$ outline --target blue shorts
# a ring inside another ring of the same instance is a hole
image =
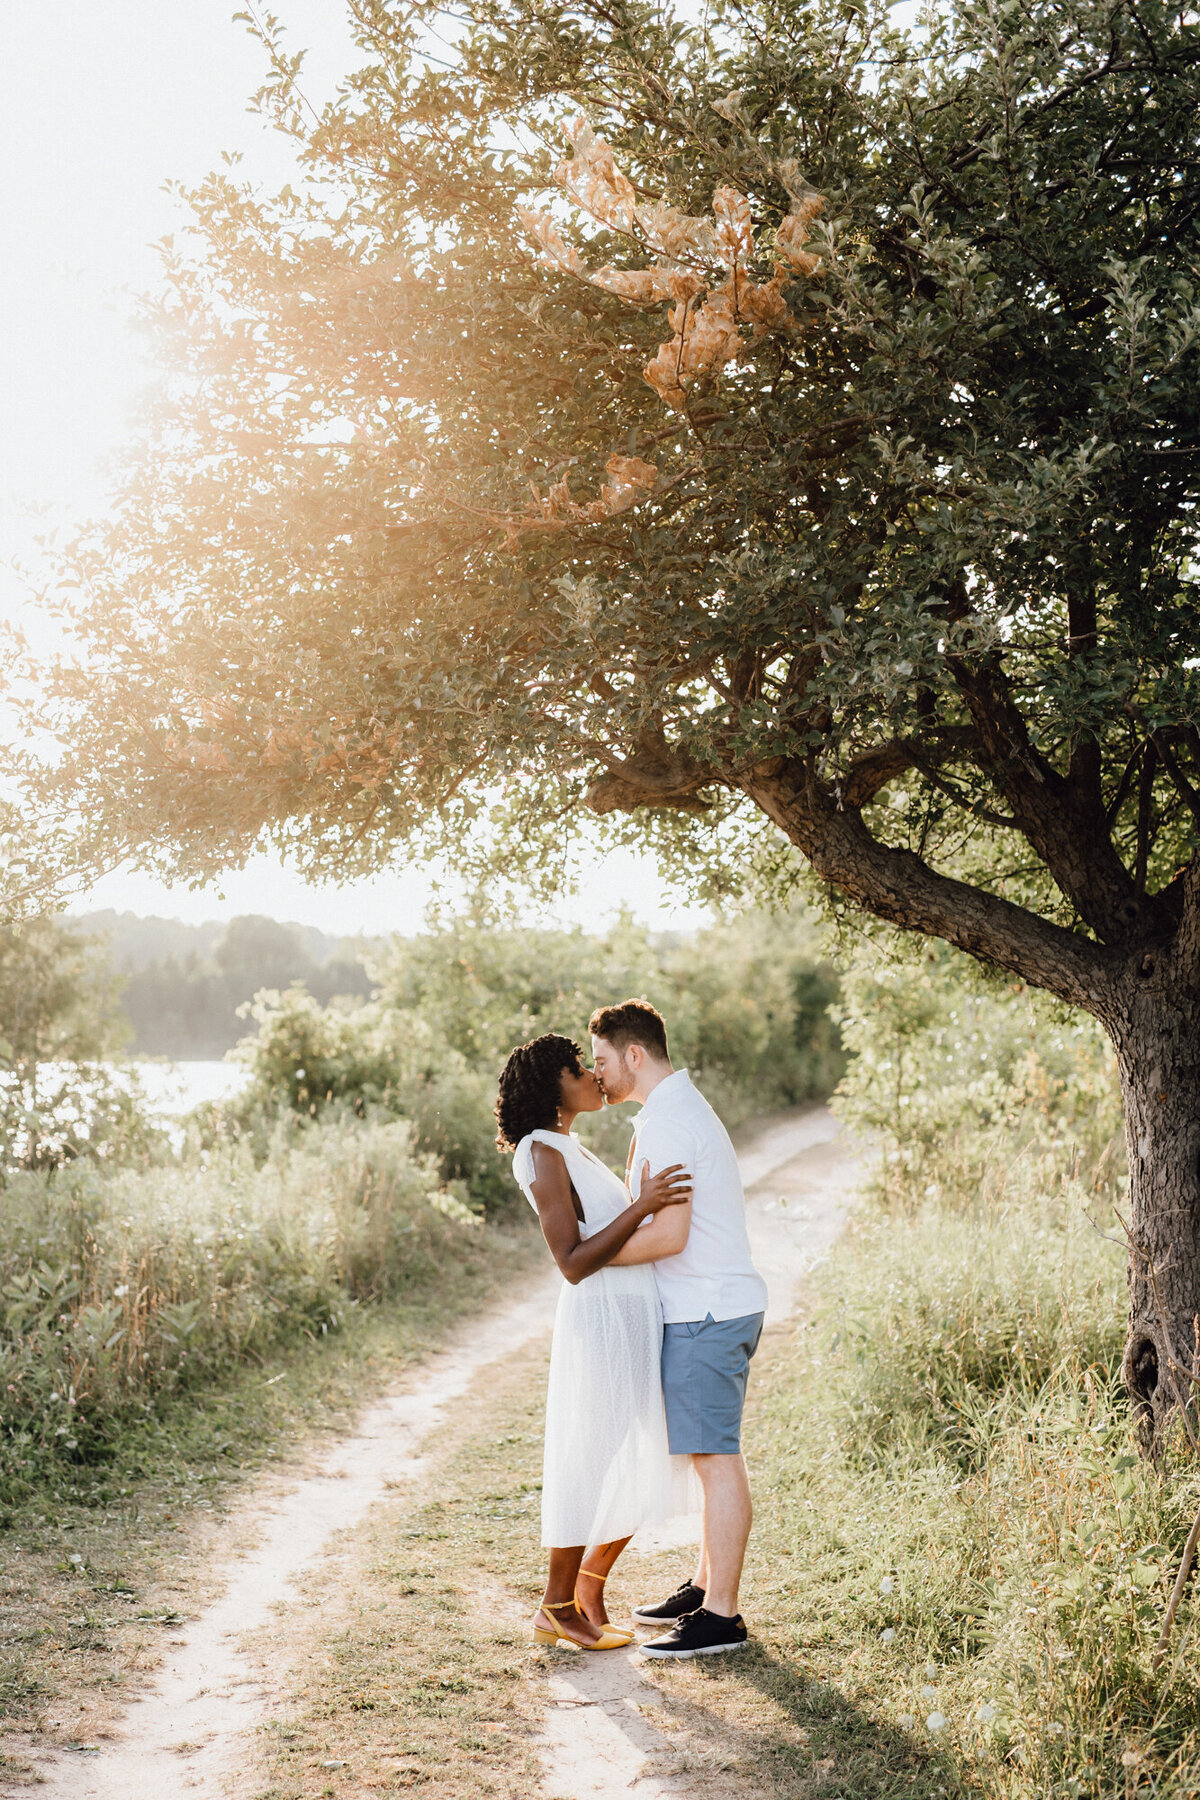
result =
[[[703,1321],[668,1323],[664,1326],[661,1367],[669,1446],[671,1454],[735,1454],[740,1451],[741,1423],[750,1361],[756,1351],[763,1326],[763,1313],[757,1313],[715,1322],[710,1313]]]

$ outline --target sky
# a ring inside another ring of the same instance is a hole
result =
[[[53,629],[29,608],[21,568],[36,565],[38,535],[104,511],[106,462],[128,433],[132,407],[150,375],[130,325],[137,295],[158,283],[156,243],[182,220],[167,181],[196,182],[234,151],[251,179],[278,188],[294,175],[290,144],[246,107],[264,72],[261,48],[234,18],[230,0],[0,0],[0,230],[7,252],[0,286],[0,607],[18,619],[35,642],[53,642]],[[216,887],[194,892],[129,871],[108,876],[72,903],[72,912],[103,906],[201,921],[253,910],[348,933],[417,929],[429,900],[430,878],[416,869],[345,887],[312,888],[273,856],[263,856]],[[599,924],[624,903],[649,924],[687,928],[704,918],[675,900],[649,861],[623,853],[587,866],[579,897],[564,904],[562,916]],[[308,50],[301,87],[317,110],[333,94],[356,54],[341,0],[273,0],[291,47]]]

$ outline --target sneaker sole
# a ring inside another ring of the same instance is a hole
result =
[[[684,1614],[663,1615],[647,1613],[632,1609],[630,1615],[638,1624],[668,1628],[678,1623],[679,1619],[688,1615]]]
[[[730,1653],[746,1647],[746,1640],[686,1650],[659,1650],[647,1645],[640,1646],[640,1655],[656,1660],[691,1660],[697,1656]]]

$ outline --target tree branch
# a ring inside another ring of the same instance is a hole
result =
[[[838,792],[842,806],[862,810],[888,783],[913,768],[940,793],[976,820],[1003,828],[1015,828],[1015,819],[968,799],[941,775],[938,765],[940,757],[960,754],[965,747],[977,745],[977,736],[972,727],[949,726],[939,729],[932,727],[934,742],[926,743],[905,739],[896,739],[854,760],[840,782]]]
[[[779,759],[746,772],[740,785],[804,854],[820,877],[835,884],[864,909],[893,924],[943,939],[981,960],[1004,969],[1097,1016],[1104,1016],[1115,964],[1105,948],[996,895],[938,873],[910,851],[887,847],[874,838],[856,810],[843,808],[817,779],[810,764]]]
[[[586,747],[608,770],[593,783],[586,796],[587,805],[595,814],[630,810],[643,806],[700,812],[707,810],[707,802],[700,797],[700,790],[719,781],[716,772],[697,763],[685,749],[669,743],[661,726],[646,726],[630,754],[620,758],[601,745],[591,744]]]
[[[1111,840],[1097,782],[1065,780],[1030,742],[1025,719],[1013,699],[1009,681],[996,651],[973,657],[969,648],[946,659],[982,743],[985,766],[1010,805],[1017,826],[1044,862],[1057,885],[1090,928],[1105,942],[1120,942],[1136,931],[1169,932],[1173,923],[1156,896],[1139,894]]]
[[[1140,760],[1141,748],[1140,744],[1128,760],[1120,778],[1117,788],[1112,799],[1105,810],[1105,818],[1106,826],[1111,829],[1130,790]]]
[[[1164,733],[1155,732],[1151,741],[1180,796],[1188,807],[1195,821],[1200,825],[1200,795],[1188,780],[1167,741]]]

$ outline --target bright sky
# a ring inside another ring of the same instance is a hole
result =
[[[260,47],[233,18],[234,0],[0,0],[0,232],[9,252],[0,283],[0,396],[5,422],[0,445],[0,604],[38,638],[45,635],[11,566],[35,558],[35,536],[104,508],[103,461],[127,434],[130,405],[149,376],[129,323],[135,295],[157,283],[156,242],[180,222],[165,181],[195,182],[218,164],[222,151],[240,152],[250,177],[280,187],[294,175],[289,144],[245,108],[264,72]],[[109,906],[199,921],[254,910],[343,932],[409,930],[419,925],[429,894],[428,878],[418,870],[341,888],[312,888],[270,857],[216,887],[191,893],[131,872],[110,876],[73,903],[72,910]],[[563,910],[583,922],[600,922],[623,902],[649,924],[686,926],[702,918],[675,902],[650,863],[623,854],[588,869],[580,897]],[[354,47],[341,0],[272,0],[293,47],[308,48],[303,87],[318,110],[353,63]]]

